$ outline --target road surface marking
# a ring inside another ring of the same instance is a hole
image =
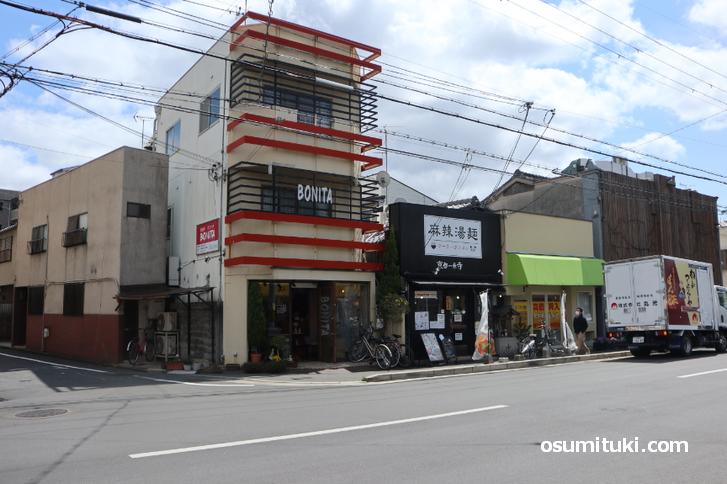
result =
[[[44,364],[53,366],[86,371],[100,373],[111,373],[108,371],[88,368],[69,365],[51,362],[37,359],[8,354],[6,353],[0,352],[0,356],[4,356],[10,358],[20,359]]]
[[[688,378],[692,377],[699,376],[716,373],[723,372],[727,371],[727,368],[722,368],[724,369],[719,369],[706,371],[697,373],[690,374],[678,376],[677,378]]]
[[[214,387],[253,387],[255,384],[249,384],[231,383],[227,384],[219,383],[204,383],[190,382],[168,379],[156,378],[140,376],[136,376],[139,378],[152,381],[161,382],[181,384],[193,386]]]
[[[382,422],[323,430],[261,438],[198,446],[165,450],[132,454],[128,456],[133,459],[152,457],[193,452],[241,446],[297,439],[311,437],[391,426],[450,417],[470,414],[488,411],[498,409],[507,408],[507,405],[495,405],[491,406],[418,417]]]

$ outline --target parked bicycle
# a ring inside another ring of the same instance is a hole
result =
[[[518,349],[518,353],[527,359],[532,359],[537,356],[536,339],[536,334],[528,334],[519,341]]]
[[[394,360],[394,356],[391,349],[388,345],[378,341],[373,335],[373,328],[369,327],[361,336],[357,341],[353,343],[348,352],[348,357],[351,362],[360,362],[368,359],[374,362],[382,369],[390,369]]]
[[[155,357],[155,353],[152,332],[145,328],[143,340],[140,341],[138,337],[134,337],[128,342],[126,347],[127,359],[132,366],[135,365],[143,354],[147,362],[153,361]]]
[[[395,334],[390,335],[392,336],[384,337],[383,341],[392,351],[392,353],[397,352],[399,356],[394,358],[397,362],[396,366],[392,363],[392,367],[397,366],[403,368],[408,368],[412,366],[414,362],[414,355],[410,348],[404,344],[400,342],[402,336]]]

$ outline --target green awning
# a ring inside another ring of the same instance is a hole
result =
[[[506,284],[513,285],[578,286],[600,286],[604,285],[603,270],[603,260],[595,258],[587,258],[555,256],[507,253]]]

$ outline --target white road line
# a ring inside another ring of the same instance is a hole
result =
[[[129,457],[133,459],[152,457],[193,452],[273,442],[297,439],[325,435],[369,429],[451,417],[476,413],[509,407],[506,405],[496,405],[490,406],[419,417],[368,424],[293,434],[238,441],[181,448],[158,451],[130,454]]]
[[[219,383],[206,383],[190,382],[168,379],[156,378],[140,376],[134,375],[138,378],[152,381],[161,382],[181,384],[193,386],[212,387],[253,387],[255,384],[249,384],[231,383],[227,384]]]
[[[726,372],[727,368],[722,368],[724,369],[719,369],[706,371],[697,373],[690,374],[678,376],[677,378],[688,378],[710,374],[722,372]]]
[[[100,373],[110,373],[109,371],[75,366],[57,363],[42,360],[31,358],[14,355],[11,355],[6,353],[0,352],[0,356],[5,356],[5,357],[18,359],[30,361],[58,367],[80,370],[91,372]]]

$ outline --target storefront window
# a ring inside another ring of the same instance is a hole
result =
[[[288,334],[290,330],[289,301],[290,291],[290,285],[287,283],[263,282],[260,285],[262,295],[265,302],[265,310],[268,336],[271,337],[282,334]]]
[[[530,330],[529,315],[529,305],[527,300],[514,300],[512,306],[515,313],[512,318],[512,334],[518,337],[523,337],[531,332]]]
[[[576,301],[578,307],[583,308],[583,315],[590,325],[593,319],[592,302],[592,294],[589,292],[578,292]]]
[[[344,283],[336,283],[335,287],[336,303],[335,302],[336,314],[335,323],[336,351],[336,361],[345,361],[346,353],[352,344],[369,325],[368,310],[368,285],[364,284]]]

